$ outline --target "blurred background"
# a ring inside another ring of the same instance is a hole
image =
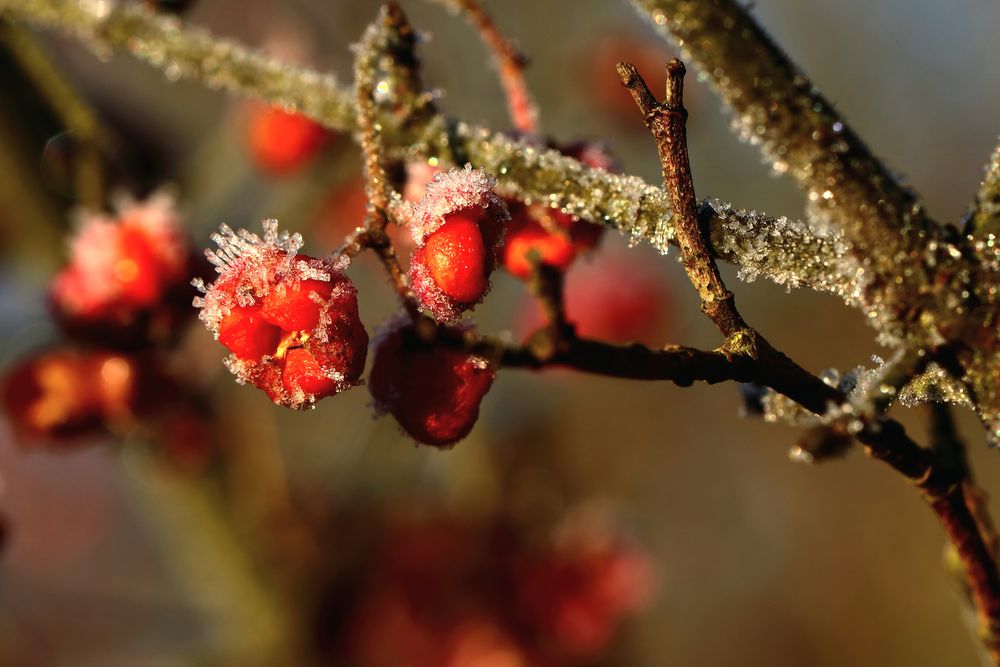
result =
[[[478,426],[450,452],[415,446],[389,417],[375,419],[364,387],[321,402],[315,411],[296,412],[272,405],[262,391],[237,385],[222,365],[223,349],[197,324],[187,327],[168,358],[170,367],[198,399],[170,437],[142,425],[72,438],[24,438],[12,424],[0,423],[0,503],[6,543],[0,558],[0,664],[49,666],[354,664],[495,667],[539,665],[975,665],[978,654],[953,581],[942,566],[943,532],[915,492],[889,469],[852,450],[845,460],[810,466],[788,461],[794,430],[743,416],[738,387],[629,382],[558,371],[503,371],[484,401]],[[752,11],[869,143],[921,193],[936,219],[956,222],[972,198],[1000,125],[992,110],[1000,106],[1000,6],[978,1],[846,0],[836,3],[757,0]],[[170,184],[196,249],[221,222],[256,230],[270,216],[306,237],[305,253],[324,255],[361,219],[358,151],[346,137],[329,137],[309,163],[287,174],[268,168],[253,140],[255,107],[190,83],[174,83],[128,56],[97,58],[73,40],[38,33],[37,43],[110,134],[110,183],[138,198]],[[63,339],[47,311],[47,286],[65,259],[76,199],[69,166],[81,152],[5,45],[0,45],[0,366],[6,370]],[[613,69],[617,60],[632,60],[651,80],[672,52],[626,2],[485,2],[499,24],[532,56],[527,78],[540,104],[543,131],[557,142],[601,139],[630,173],[659,178],[655,149]],[[612,336],[712,347],[718,342],[676,260],[608,234],[599,250],[569,273],[571,314]],[[183,20],[350,80],[352,44],[378,10],[373,0],[195,1]],[[858,313],[829,297],[740,281],[723,267],[747,319],[780,348],[812,371],[868,365],[880,351]],[[777,215],[802,216],[802,196],[732,135],[719,100],[692,75],[688,88],[689,144],[698,192]],[[447,113],[500,130],[510,126],[499,86],[479,38],[464,22],[433,3],[405,0],[402,6],[423,35],[424,80],[442,92]],[[484,332],[524,335],[532,306],[524,284],[502,273],[474,318]],[[369,257],[350,267],[369,331],[393,313],[393,294]],[[985,447],[977,422],[964,412],[959,419],[980,484],[989,492],[1000,480],[1000,459]],[[898,416],[922,439],[922,414],[902,411]],[[623,283],[638,301],[624,313],[614,290]]]

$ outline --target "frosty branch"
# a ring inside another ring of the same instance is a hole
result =
[[[743,137],[759,144],[779,172],[788,172],[808,197],[808,224],[733,209],[712,199],[698,204],[688,161],[683,102],[683,64],[671,62],[666,100],[658,103],[634,68],[623,64],[618,71],[637,103],[660,153],[665,189],[594,167],[538,145],[536,138],[512,139],[440,114],[420,80],[412,30],[396,5],[387,5],[358,48],[353,90],[331,77],[283,64],[237,44],[131,5],[50,0],[0,0],[0,15],[16,20],[71,31],[99,51],[128,50],[174,79],[187,78],[285,106],[336,129],[353,131],[363,150],[369,209],[364,225],[347,240],[342,255],[371,250],[378,256],[407,312],[380,343],[369,386],[378,404],[407,428],[413,408],[399,402],[413,387],[403,369],[415,361],[464,381],[478,399],[464,413],[417,438],[442,447],[468,433],[497,366],[539,369],[558,364],[601,375],[677,382],[740,380],[768,386],[814,414],[819,426],[806,437],[841,444],[853,437],[919,488],[947,531],[965,577],[992,660],[1000,665],[1000,589],[994,533],[959,447],[946,447],[941,426],[933,448],[920,447],[886,413],[896,396],[933,362],[945,373],[928,380],[924,398],[945,378],[959,384],[994,438],[1000,438],[1000,353],[998,325],[1000,250],[996,237],[1000,165],[995,152],[965,236],[932,222],[913,193],[896,179],[739,4],[731,1],[634,0],[703,69],[736,114]],[[485,296],[508,212],[500,194],[516,205],[537,201],[597,224],[609,224],[664,251],[676,243],[705,311],[726,339],[718,350],[621,346],[579,337],[564,317],[561,280],[536,261],[531,279],[549,321],[523,344],[511,344],[454,323]],[[229,366],[238,377],[267,391],[274,401],[297,409],[356,385],[364,369],[368,338],[358,313],[355,289],[340,264],[297,255],[301,242],[269,225],[263,238],[225,229],[216,238],[221,248],[212,258],[225,278],[206,290],[200,317],[232,353]],[[895,358],[856,391],[844,391],[807,372],[771,345],[743,320],[715,265],[716,257],[736,262],[744,275],[835,293],[864,310]],[[538,128],[534,107],[521,76],[521,61],[473,0],[452,0],[479,28],[496,56],[515,126],[530,133]],[[499,178],[499,196],[486,172],[452,171],[436,180],[417,208],[406,208],[386,173],[386,164],[431,157],[456,165],[471,164]],[[396,223],[411,227],[416,246],[409,273],[404,275],[386,231]]]
[[[213,87],[256,97],[297,110],[335,130],[356,130],[352,90],[339,84],[334,77],[284,64],[232,41],[215,38],[206,31],[181,25],[176,19],[161,16],[135,5],[116,6],[106,13],[97,12],[94,5],[58,0],[0,0],[0,13],[11,19],[70,32],[100,52],[125,51],[164,71],[171,79],[192,79]],[[673,235],[669,220],[670,209],[664,191],[635,177],[616,175],[581,165],[577,160],[471,125],[438,117],[426,127],[412,128],[395,145],[413,145],[414,155],[452,157],[459,156],[499,177],[504,187],[521,198],[543,200],[588,220],[605,221],[629,235],[665,251]],[[817,235],[805,224],[738,209],[713,198],[702,203],[702,216],[711,228],[712,247],[721,258],[741,266],[750,278],[765,277],[792,287],[808,287],[838,294],[853,300],[859,292],[859,272],[851,261],[844,261],[845,242],[835,233]]]

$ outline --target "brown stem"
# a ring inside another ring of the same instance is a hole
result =
[[[385,229],[390,222],[391,208],[399,195],[393,191],[384,167],[384,153],[381,134],[376,118],[377,111],[374,96],[380,56],[386,52],[398,57],[391,58],[392,66],[398,69],[416,70],[416,59],[406,57],[406,53],[412,46],[412,30],[396,3],[387,3],[382,9],[379,19],[367,29],[359,46],[355,66],[355,83],[358,109],[357,120],[364,159],[365,186],[367,198],[367,214],[364,229],[353,236],[346,245],[347,250],[355,253],[363,249],[371,249],[383,265],[400,300],[412,318],[420,311],[414,302],[404,273]],[[415,71],[397,78],[410,81],[416,80]]]
[[[694,189],[686,140],[686,124],[687,112],[683,105],[683,80],[686,69],[676,57],[667,64],[666,98],[662,104],[657,101],[633,65],[620,62],[617,67],[620,78],[635,100],[654,139],[660,157],[664,182],[674,213],[675,233],[687,274],[700,295],[702,309],[727,338],[748,327],[736,309],[733,295],[724,285],[715,262],[707,247],[698,219],[698,206]]]

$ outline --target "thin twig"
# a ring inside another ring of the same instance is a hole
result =
[[[434,0],[440,3],[459,10],[467,20],[477,28],[481,38],[489,50],[505,93],[510,118],[515,129],[520,132],[529,135],[536,135],[539,131],[538,108],[523,75],[527,59],[512,41],[504,36],[493,19],[478,0]]]
[[[101,211],[106,204],[103,157],[105,140],[104,131],[92,110],[52,64],[47,56],[32,37],[24,29],[0,22],[0,41],[5,43],[25,74],[29,77],[57,117],[79,146],[73,167],[75,193],[79,201],[92,210]]]
[[[400,66],[402,59],[392,59],[390,45],[398,45],[408,40],[412,47],[412,32],[396,3],[387,3],[381,10],[379,18],[368,27],[358,47],[355,65],[355,82],[358,110],[357,119],[365,169],[365,187],[367,198],[367,213],[365,227],[349,244],[359,248],[368,248],[374,251],[385,269],[400,300],[413,318],[420,311],[414,302],[405,276],[386,231],[391,216],[390,207],[399,197],[392,189],[384,167],[383,139],[376,116],[375,89],[381,58],[386,55],[394,66]]]
[[[727,338],[748,327],[735,307],[734,295],[724,285],[715,262],[707,249],[698,218],[698,210],[690,167],[686,137],[686,124],[687,112],[683,104],[683,81],[686,69],[676,57],[667,64],[667,81],[665,102],[659,103],[649,90],[642,78],[631,64],[619,63],[617,67],[622,82],[632,95],[643,116],[644,122],[654,138],[660,158],[664,182],[674,213],[674,228],[686,271],[701,299],[701,308]]]

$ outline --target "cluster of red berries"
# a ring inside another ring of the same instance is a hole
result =
[[[302,237],[279,232],[274,221],[266,221],[263,237],[243,230],[235,232],[226,227],[213,237],[220,249],[207,253],[220,276],[211,285],[197,284],[204,294],[194,300],[204,324],[231,353],[226,363],[238,380],[262,388],[274,403],[293,408],[310,408],[316,401],[358,384],[366,363],[368,335],[359,315],[356,289],[345,273],[347,259],[324,260],[301,254]],[[483,173],[468,169],[439,174],[416,209],[411,229],[416,244],[409,271],[416,299],[441,322],[450,322],[480,301],[488,288],[507,216],[505,205],[493,192],[493,181]],[[494,371],[488,362],[473,355],[419,342],[409,318],[392,322],[377,342],[369,386],[379,411],[391,413],[406,432],[418,442],[439,446],[448,446],[466,436],[477,420],[480,402],[492,384]]]
[[[7,372],[2,387],[3,406],[21,441],[63,446],[82,442],[84,437],[106,430],[123,432],[154,416],[163,427],[193,421],[193,406],[170,375],[158,352],[175,341],[180,325],[191,315],[190,301],[194,292],[188,281],[197,268],[171,197],[160,193],[143,202],[123,201],[114,215],[82,214],[78,228],[71,238],[69,263],[55,275],[50,288],[50,306],[68,339],[32,354]]]
[[[231,354],[226,363],[239,381],[262,388],[274,403],[302,409],[361,382],[367,354],[368,335],[360,317],[355,286],[345,274],[348,259],[323,260],[301,254],[302,237],[278,232],[275,221],[267,221],[263,237],[225,227],[213,237],[220,249],[207,254],[220,276],[212,285],[198,284],[204,295],[195,300],[201,319]],[[489,291],[491,275],[502,262],[516,276],[526,278],[537,260],[565,271],[578,254],[596,247],[603,228],[553,209],[506,202],[495,193],[495,179],[469,167],[442,172],[428,165],[424,170],[410,170],[409,193],[420,190],[421,199],[411,207],[408,225],[414,244],[407,273],[415,302],[439,323],[452,326]],[[444,448],[467,436],[478,418],[480,403],[495,379],[495,370],[488,360],[420,338],[410,315],[391,321],[376,341],[369,386],[377,411],[392,414],[402,429],[419,442]],[[652,312],[662,312],[662,303],[651,304],[646,289],[626,294],[595,290],[600,303],[587,310],[611,309],[612,324],[594,331],[616,340],[646,332],[630,326]],[[593,145],[579,144],[563,151],[593,166],[611,170],[615,166],[606,153]]]
[[[398,518],[387,526],[373,525],[367,514],[368,529],[384,532],[374,545],[346,556],[364,566],[349,588],[340,588],[335,580],[322,601],[317,628],[324,660],[363,667],[473,667],[500,665],[507,667],[566,667],[596,664],[609,648],[625,620],[646,606],[655,584],[647,554],[623,538],[609,522],[579,521],[572,517],[551,536],[535,541],[528,538],[526,528],[500,516],[471,521],[438,512],[419,518]]]
[[[21,440],[51,439],[56,444],[73,443],[77,437],[117,424],[131,424],[136,417],[149,411],[160,396],[157,387],[164,385],[156,367],[149,360],[103,350],[84,350],[68,347],[58,347],[32,355],[8,371],[3,387],[4,406]]]
[[[512,276],[525,280],[532,276],[535,261],[566,272],[578,256],[595,250],[604,234],[604,226],[580,219],[558,209],[539,204],[525,205],[513,199],[504,199],[508,214],[502,238],[498,238],[499,262]],[[445,215],[460,218],[461,211],[449,210],[440,200],[447,201],[452,179],[458,179],[455,171],[445,176],[439,169],[424,162],[407,164],[407,170],[404,197],[411,202],[431,200],[445,210]],[[581,161],[585,165],[610,171],[618,171],[618,163],[602,145],[590,142],[579,142],[559,148],[563,154]],[[452,256],[470,255],[469,248],[464,248],[453,238],[461,235],[460,229],[470,230],[468,225],[456,224],[454,233],[442,235],[440,254],[448,256],[449,260],[441,260],[442,264],[458,263]],[[479,285],[478,272],[474,272],[474,280],[457,280],[461,287],[475,293]],[[479,211],[479,224],[488,239],[493,240],[490,221],[482,228],[482,218],[489,218],[488,214]],[[414,237],[418,244],[423,242],[423,232],[415,232]],[[484,253],[483,265],[491,263]],[[475,258],[479,253],[476,248],[472,254]],[[438,316],[433,307],[428,308]]]

